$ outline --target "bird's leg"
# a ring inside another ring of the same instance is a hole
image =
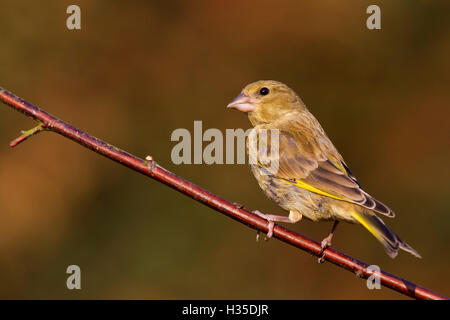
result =
[[[332,229],[330,233],[327,237],[322,240],[321,245],[321,250],[318,255],[321,257],[318,260],[319,264],[320,263],[324,262],[324,256],[323,254],[326,249],[331,246],[331,242],[336,228],[339,223],[340,222],[336,220],[333,224]]]
[[[268,231],[265,240],[267,241],[273,236],[274,222],[280,222],[295,223],[302,219],[302,214],[296,211],[291,210],[289,215],[288,217],[284,216],[267,214],[264,214],[257,210],[252,211],[252,212],[269,222]],[[259,231],[257,232],[256,241],[260,240],[259,239]]]

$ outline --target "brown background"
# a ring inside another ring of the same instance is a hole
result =
[[[282,80],[297,91],[321,123],[367,191],[393,208],[398,216],[387,223],[424,256],[421,261],[403,252],[392,261],[373,237],[359,226],[341,225],[332,244],[340,250],[444,294],[450,294],[449,266],[450,150],[449,72],[450,68],[450,6],[448,1],[406,1],[382,2],[382,31],[367,30],[365,8],[374,1],[126,1],[46,1],[10,1],[0,3],[0,85],[76,126],[140,157],[151,154],[161,165],[227,199],[261,211],[282,214],[282,210],[265,198],[246,165],[174,165],[171,161],[170,133],[178,127],[193,131],[193,120],[203,120],[203,128],[249,128],[247,118],[224,107],[246,84],[261,79]],[[404,297],[385,288],[371,291],[352,274],[327,263],[319,266],[313,257],[277,241],[255,243],[255,232],[157,183],[116,164],[54,134],[42,134],[12,150],[7,145],[23,129],[32,128],[34,122],[0,104],[0,298],[152,298],[351,299],[396,299]],[[331,224],[302,221],[291,228],[318,241],[328,233]],[[82,7],[82,31],[66,30],[66,6],[76,3]],[[67,265],[76,264],[82,268],[82,291],[70,291],[65,288]]]

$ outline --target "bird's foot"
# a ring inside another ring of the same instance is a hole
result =
[[[275,223],[275,221],[286,222],[291,222],[289,218],[284,216],[273,215],[269,214],[264,214],[257,210],[252,211],[252,213],[253,213],[264,219],[268,221],[268,231],[265,238],[265,241],[268,241],[273,235],[273,231]],[[256,237],[256,241],[259,241],[259,230]]]
[[[331,246],[331,242],[333,234],[330,234],[330,235],[323,239],[321,243],[321,250],[318,254],[318,256],[320,256],[318,260],[318,263],[323,263],[324,261],[324,251]]]
[[[266,220],[269,222],[268,229],[268,231],[265,238],[265,241],[268,241],[273,235],[274,221],[271,219],[270,218],[271,215],[261,213],[260,211],[256,210],[255,210],[251,212]],[[260,232],[258,229],[256,237],[256,241],[259,241],[259,236]]]
[[[324,252],[327,248],[331,246],[331,241],[333,237],[335,231],[339,222],[337,219],[336,221],[334,221],[330,234],[325,238],[322,240],[321,245],[321,251],[317,254],[321,257],[318,260],[319,263],[323,263],[324,261]]]

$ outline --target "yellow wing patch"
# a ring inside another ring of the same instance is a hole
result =
[[[298,179],[295,179],[295,181],[288,180],[286,179],[281,179],[283,180],[299,187],[318,194],[329,197],[335,199],[345,201],[349,201],[345,199],[331,194],[323,191],[312,186]]]

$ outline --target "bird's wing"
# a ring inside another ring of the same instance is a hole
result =
[[[278,162],[276,162],[276,148],[273,142],[274,140],[269,130],[265,135],[258,134],[256,138],[259,146],[266,144],[268,152],[263,148],[257,147],[257,164],[266,173],[286,181],[299,187],[324,196],[357,204],[392,218],[395,214],[387,206],[373,198],[363,190],[344,162],[340,155],[325,135],[321,135],[320,141],[311,141],[311,135],[304,132],[285,130],[277,130],[279,135]]]

